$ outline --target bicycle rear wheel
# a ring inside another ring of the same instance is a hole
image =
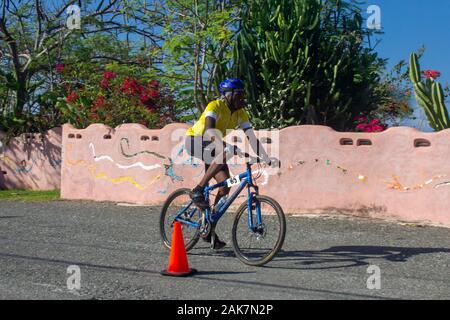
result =
[[[171,248],[173,225],[177,216],[182,213],[179,219],[181,223],[183,236],[186,250],[187,252],[195,246],[199,239],[199,232],[197,228],[186,223],[189,222],[198,222],[200,219],[200,211],[192,202],[189,195],[190,190],[185,188],[179,189],[170,194],[163,206],[160,216],[160,234],[164,245],[169,249]]]
[[[251,215],[255,228],[249,231],[247,202],[243,203],[238,209],[233,225],[232,234],[232,240],[233,248],[238,259],[245,264],[253,266],[261,266],[272,260],[281,248],[284,242],[286,230],[286,225],[284,213],[280,205],[273,199],[269,197],[260,195],[253,198]],[[262,224],[257,225],[256,218],[256,207],[258,204],[261,209],[261,216]]]

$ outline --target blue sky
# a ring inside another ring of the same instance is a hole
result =
[[[419,0],[369,0],[366,6],[371,4],[380,6],[381,12],[381,18],[382,30],[385,34],[378,36],[382,41],[376,49],[382,57],[389,58],[389,66],[391,67],[402,59],[408,59],[410,53],[424,45],[426,50],[421,62],[422,69],[435,69],[442,72],[442,76],[439,80],[443,83],[450,83],[450,0],[433,0],[429,1]]]
[[[381,23],[383,34],[376,37],[382,41],[376,49],[381,58],[389,58],[388,71],[402,59],[408,61],[410,53],[416,50],[422,46],[425,46],[426,51],[420,62],[422,70],[427,69],[440,70],[442,75],[438,80],[444,85],[450,83],[450,0],[433,0],[429,1],[419,0],[369,0],[362,7],[364,13],[369,5],[378,5],[381,10]],[[406,122],[405,125],[412,126],[424,131],[430,131],[422,111],[412,99],[411,104],[416,107],[415,115],[419,120]],[[365,14],[366,19],[369,14]]]

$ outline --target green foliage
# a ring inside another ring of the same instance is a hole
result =
[[[353,118],[363,111],[375,110],[379,99],[374,90],[380,81],[380,75],[386,63],[372,50],[364,46],[363,40],[368,31],[363,28],[361,15],[356,8],[345,2],[310,0],[247,0],[244,7],[241,31],[237,39],[234,52],[235,66],[232,73],[247,80],[248,108],[257,127],[265,128],[304,124],[317,124],[328,125],[339,130],[353,129]]]
[[[93,123],[103,123],[112,127],[125,123],[139,123],[150,128],[159,128],[170,122],[177,121],[173,112],[173,100],[166,88],[162,87],[159,82],[151,78],[152,74],[147,72],[144,68],[138,66],[130,67],[113,63],[105,66],[89,64],[80,64],[64,67],[64,71],[60,75],[60,93],[56,106],[61,112],[65,122],[68,122],[79,128],[84,128]],[[77,79],[72,81],[69,79]]]
[[[381,82],[374,89],[376,95],[379,99],[378,107],[371,113],[383,123],[388,123],[392,126],[398,126],[402,125],[402,121],[410,119],[414,119],[413,114],[413,110],[410,106],[410,102],[412,94],[412,85],[409,76],[409,72],[408,63],[403,60],[394,66],[393,70],[384,76]]]
[[[163,48],[164,56],[164,78],[176,92],[177,105],[181,112],[186,118],[195,118],[198,111],[202,111],[210,100],[218,95],[217,86],[224,77],[224,67],[231,62],[232,55],[231,46],[232,40],[236,32],[236,26],[239,18],[238,14],[241,1],[207,1],[185,0],[165,0],[166,9],[165,13],[164,36],[165,40]]]
[[[437,131],[450,128],[450,120],[448,111],[445,102],[445,95],[444,90],[439,82],[437,82],[431,75],[424,80],[422,80],[422,74],[421,72],[417,54],[412,53],[410,57],[410,71],[409,69],[410,78],[414,86],[417,102],[424,110],[430,125],[433,129]]]
[[[64,100],[67,93],[60,88],[60,76],[54,66],[62,63],[68,68],[81,66],[87,70],[104,69],[105,65],[116,62],[131,74],[135,66],[146,69],[146,74],[139,78],[139,82],[157,78],[153,62],[158,52],[156,29],[161,23],[161,16],[151,7],[149,1],[145,1],[144,7],[149,11],[142,10],[143,2],[135,0],[119,1],[103,1],[81,0],[76,3],[83,8],[81,19],[81,30],[70,30],[65,27],[66,17],[65,10],[67,2],[58,1],[26,0],[21,1],[3,0],[0,5],[0,57],[0,130],[5,131],[11,136],[26,132],[42,131],[63,124],[68,113],[62,113],[59,107],[64,108],[63,103],[58,101]],[[121,116],[115,122],[131,119],[139,119],[142,112],[132,117]],[[79,79],[66,79],[67,84],[75,84]],[[169,97],[170,93],[164,93],[163,97]],[[86,81],[86,76],[81,82]]]

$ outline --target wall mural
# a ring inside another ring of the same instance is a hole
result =
[[[23,173],[27,174],[32,172],[33,168],[38,165],[35,159],[32,156],[28,161],[24,160],[23,160],[18,163],[17,163],[12,159],[8,156],[7,157],[4,153],[0,153],[0,161],[4,162],[4,163],[14,171],[18,173]],[[62,161],[60,160],[48,159],[45,160],[48,160],[50,165],[55,169],[61,167],[61,165]]]
[[[433,177],[425,182],[411,186],[406,186],[400,183],[397,176],[393,175],[391,181],[384,181],[387,185],[387,189],[403,191],[413,191],[422,189],[431,184],[441,179],[446,177],[448,175],[442,174],[444,175],[437,175]],[[337,165],[334,167],[344,174],[350,174],[354,175],[357,180],[361,182],[365,182],[369,179],[367,176],[360,173],[353,172],[339,165]],[[299,160],[295,161],[288,166],[288,170],[293,170],[297,167],[306,164],[308,161]],[[450,180],[445,182],[439,183],[434,186],[435,189],[446,186],[450,186]],[[328,166],[332,165],[332,161],[326,158],[325,164]],[[325,162],[318,160],[320,159],[316,159],[311,163],[317,163],[321,164]]]
[[[91,141],[88,146],[91,152],[94,163],[98,163],[105,161],[115,164],[119,169],[126,170],[132,168],[139,168],[147,171],[151,171],[163,168],[161,172],[152,178],[148,183],[144,184],[138,182],[131,176],[110,177],[104,172],[99,170],[98,166],[83,159],[72,160],[68,155],[66,158],[67,164],[71,166],[82,166],[87,167],[88,170],[94,178],[104,180],[114,184],[129,183],[139,190],[144,191],[165,176],[169,177],[172,183],[177,182],[182,182],[185,180],[182,176],[175,174],[174,167],[174,162],[171,158],[149,150],[144,150],[133,153],[126,152],[125,149],[130,149],[130,143],[128,138],[121,138],[119,146],[120,152],[122,156],[129,159],[140,155],[145,154],[157,159],[161,163],[151,164],[146,164],[142,162],[137,162],[125,165],[116,161],[109,155],[97,155],[95,146]],[[193,168],[198,168],[201,164],[194,163],[192,157],[190,157],[181,164],[189,166]],[[164,188],[158,191],[161,194],[166,194],[170,184],[166,181]],[[73,148],[73,144],[67,144],[66,147],[67,151],[66,155],[71,152]],[[176,157],[182,157],[184,150],[184,146],[182,146],[178,152]],[[203,169],[195,176],[197,177],[202,175],[204,170]]]
[[[139,155],[140,154],[149,154],[163,160],[167,160],[170,162],[167,164],[163,164],[165,168],[165,175],[170,177],[173,183],[173,181],[183,181],[183,177],[175,175],[174,173],[173,166],[173,162],[171,158],[170,157],[166,157],[155,152],[150,151],[146,150],[142,151],[132,154],[127,154],[124,152],[123,143],[121,142],[126,142],[128,148],[130,147],[129,144],[129,140],[126,138],[122,138],[120,141],[120,148],[122,155],[126,157],[127,158],[131,158]]]
[[[139,190],[144,191],[152,185],[161,178],[162,174],[158,175],[148,182],[147,184],[143,185],[135,180],[134,177],[130,176],[110,177],[104,172],[98,170],[98,166],[94,164],[90,164],[89,161],[82,159],[72,160],[67,154],[71,152],[73,148],[73,144],[67,144],[66,147],[67,151],[66,155],[66,163],[71,166],[77,166],[86,167],[93,177],[97,180],[105,180],[111,183],[116,184],[129,183]],[[89,147],[91,150],[94,162],[105,161],[103,160],[109,161],[114,163],[121,169],[127,169],[125,165],[118,164],[109,156],[105,155],[97,156],[95,153],[95,147],[93,143],[89,143]],[[131,165],[130,167],[136,166],[153,170],[161,167],[161,165],[146,166],[139,162]]]
[[[140,161],[130,164],[123,164],[115,160],[109,155],[97,155],[94,144],[91,142],[88,146],[91,151],[93,164],[85,160],[78,160],[66,159],[67,163],[72,166],[86,166],[94,178],[104,180],[114,184],[129,183],[139,190],[144,191],[157,182],[164,176],[170,177],[170,183],[167,181],[163,182],[164,187],[157,192],[160,194],[166,194],[171,184],[184,181],[183,176],[176,173],[175,164],[179,164],[193,168],[199,171],[192,177],[196,178],[201,177],[204,173],[204,168],[201,162],[186,154],[184,143],[180,146],[174,159],[150,150],[143,150],[135,152],[130,152],[131,146],[128,138],[124,137],[120,139],[119,147],[120,153],[124,158],[130,159],[145,154],[158,161],[160,163],[145,163]],[[322,159],[317,158],[310,161],[302,160],[298,160],[291,162],[288,166],[287,170],[279,170],[278,176],[302,166],[309,164],[331,166],[344,175],[354,176],[355,182],[364,183],[368,181],[369,177],[363,173],[357,172],[335,163],[331,160],[326,158]],[[104,172],[99,170],[98,164],[105,161],[112,163],[118,168],[124,170],[135,168],[139,168],[146,171],[156,171],[159,172],[146,183],[139,183],[134,177],[130,176],[110,177]],[[443,174],[437,175],[426,181],[415,185],[407,186],[402,184],[396,175],[392,175],[391,180],[384,180],[387,189],[399,191],[418,191],[434,184],[435,189],[443,187],[450,186],[450,181],[442,181],[442,179],[448,176]],[[262,177],[261,186],[268,185],[270,178],[269,174],[263,167],[253,171],[256,176]],[[33,164],[28,168],[23,164],[17,169],[26,172],[31,171]],[[231,171],[240,165],[230,163],[230,175],[237,174]],[[73,146],[67,143],[67,151],[70,152]]]

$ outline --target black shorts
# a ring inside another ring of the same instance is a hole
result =
[[[205,172],[207,171],[211,163],[214,159],[216,155],[215,150],[216,145],[212,142],[208,140],[204,140],[202,136],[187,136],[185,142],[185,146],[188,154],[193,157],[204,161],[205,165]],[[227,164],[225,163],[222,170],[227,172],[229,176],[229,169]]]

